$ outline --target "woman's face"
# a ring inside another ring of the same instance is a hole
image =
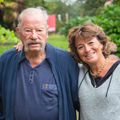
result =
[[[98,41],[96,37],[95,37],[90,40],[81,40],[77,39],[75,42],[75,45],[77,49],[77,54],[78,52],[79,57],[81,60],[82,61],[87,64],[90,65],[96,63],[101,59],[102,59],[103,55],[102,51],[103,47],[103,45]]]

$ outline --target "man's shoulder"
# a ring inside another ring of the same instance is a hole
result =
[[[68,55],[70,55],[68,51],[54,46],[50,45],[48,45],[51,50],[54,51],[55,54],[61,55],[61,58],[63,56],[68,57],[66,55],[70,56]]]
[[[0,60],[4,60],[14,57],[17,53],[17,52],[15,48],[11,48],[13,49],[10,49],[6,51],[0,56]]]
[[[63,49],[59,48],[54,47],[56,48],[55,49],[56,53],[61,55],[63,56],[66,55],[64,56],[69,55],[69,52]]]
[[[53,51],[53,56],[51,53],[52,57],[52,58],[57,59],[55,60],[60,61],[58,62],[63,64],[64,63],[70,64],[68,63],[74,64],[75,62],[75,61],[71,54],[69,54],[71,53],[67,51],[60,48],[55,47],[50,45],[51,49],[52,53]]]

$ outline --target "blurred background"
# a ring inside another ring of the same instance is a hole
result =
[[[53,45],[61,48],[67,50],[69,50],[67,40],[67,35],[70,28],[74,26],[80,25],[86,22],[92,22],[101,26],[109,37],[111,38],[111,40],[117,44],[118,49],[116,53],[119,57],[120,55],[120,0],[0,0],[0,54],[1,54],[8,49],[12,48],[13,46],[19,42],[18,38],[16,37],[15,30],[17,22],[17,18],[20,12],[24,9],[28,7],[35,7],[42,6],[48,11],[49,17],[48,21],[49,31],[49,38],[48,42]]]

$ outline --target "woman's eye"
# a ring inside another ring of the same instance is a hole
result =
[[[79,50],[83,48],[83,46],[78,46],[77,49]]]
[[[94,42],[90,41],[92,42],[87,43],[90,45],[94,44]]]

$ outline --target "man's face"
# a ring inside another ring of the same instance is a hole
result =
[[[48,35],[47,30],[47,24],[43,17],[39,15],[32,15],[34,16],[26,15],[25,15],[22,20],[20,25],[17,29],[17,34],[18,32],[19,37],[22,42],[23,43],[25,52],[39,52],[44,51],[47,40]]]

